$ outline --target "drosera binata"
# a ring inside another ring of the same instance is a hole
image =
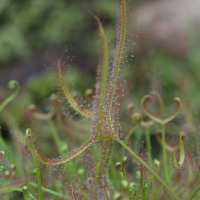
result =
[[[59,82],[63,93],[70,107],[82,118],[87,118],[91,119],[91,136],[89,140],[78,148],[69,153],[57,158],[49,159],[42,155],[37,148],[30,133],[26,138],[27,145],[28,145],[34,158],[36,157],[41,163],[48,165],[60,165],[68,162],[82,153],[92,145],[96,146],[98,150],[98,154],[96,163],[93,169],[93,178],[91,182],[93,190],[93,196],[95,196],[95,190],[99,187],[103,195],[107,199],[109,199],[109,188],[108,171],[114,144],[114,140],[121,144],[134,158],[140,162],[143,170],[146,169],[151,172],[154,177],[168,190],[175,199],[179,199],[172,190],[148,164],[120,139],[120,129],[118,126],[118,113],[116,110],[117,101],[118,97],[117,90],[121,64],[123,62],[126,37],[127,33],[127,5],[126,0],[119,0],[118,3],[119,18],[118,23],[117,40],[115,56],[112,65],[109,64],[108,58],[109,56],[107,38],[103,27],[98,17],[94,16],[98,26],[98,31],[101,41],[101,58],[98,70],[97,77],[98,83],[97,81],[96,93],[94,98],[93,105],[91,108],[83,106],[85,104],[78,99],[75,91],[70,89],[67,81],[62,73],[63,64],[59,58],[57,62]],[[142,190],[144,198],[146,196],[147,184],[143,183],[141,184],[146,189]]]

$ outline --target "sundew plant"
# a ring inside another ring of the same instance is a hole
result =
[[[163,100],[157,91],[153,91],[141,100],[142,112],[136,112],[135,104],[127,104],[128,112],[134,125],[128,133],[123,133],[120,124],[120,98],[125,97],[120,84],[120,71],[125,67],[127,30],[127,0],[118,0],[118,18],[116,48],[115,55],[113,59],[109,50],[107,38],[102,23],[97,15],[93,15],[96,22],[101,45],[101,53],[97,73],[97,81],[94,91],[90,90],[85,91],[90,103],[78,97],[77,93],[70,84],[69,80],[70,72],[65,75],[65,64],[69,59],[63,60],[63,54],[56,62],[58,78],[62,97],[51,95],[52,108],[48,113],[44,114],[33,105],[29,106],[29,112],[33,118],[47,123],[56,147],[52,155],[46,155],[44,148],[47,141],[40,141],[41,134],[36,133],[29,128],[25,132],[25,136],[20,129],[15,132],[21,155],[20,164],[2,137],[0,137],[1,146],[0,159],[1,165],[0,169],[1,177],[0,194],[9,196],[10,192],[17,191],[23,194],[23,199],[67,199],[71,200],[86,199],[92,199],[96,200],[103,199],[128,199],[141,199],[145,200],[152,199],[200,199],[198,192],[200,187],[199,166],[199,149],[197,145],[194,152],[189,149],[192,144],[188,143],[188,130],[184,128],[172,136],[176,142],[172,145],[166,141],[166,128],[168,124],[176,119],[181,109],[185,110],[186,122],[196,135],[198,128],[194,123],[188,104],[181,101],[179,97],[174,98],[175,107],[173,112],[167,117],[162,117],[162,112],[164,108]],[[162,148],[162,153],[156,157],[151,153],[154,146],[151,140],[150,133],[153,129],[158,142]],[[139,143],[139,150],[135,150],[136,146],[130,143],[131,138],[138,139],[134,136],[139,129],[144,131],[145,143]],[[19,93],[19,84],[14,80],[11,89],[16,87],[15,93],[1,104],[0,111]],[[60,129],[72,132],[68,144],[59,136]],[[80,137],[74,132],[75,128],[87,133],[81,145],[74,137]],[[68,152],[68,145],[71,141],[78,146],[73,150]],[[64,110],[68,107],[67,115]],[[43,185],[46,179],[48,184]],[[159,129],[154,131],[155,127]]]

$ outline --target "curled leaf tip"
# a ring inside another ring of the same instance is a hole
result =
[[[156,159],[154,159],[154,165],[158,168],[160,165],[160,161],[159,161]]]
[[[115,166],[118,171],[123,172],[125,169],[127,162],[127,157],[123,157],[122,162],[119,162],[115,163]]]
[[[130,192],[134,191],[136,187],[136,183],[132,182],[129,184],[129,190]]]
[[[3,171],[7,170],[6,169],[4,166],[0,166],[0,172]]]
[[[170,116],[165,119],[161,119],[160,117],[162,109],[162,100],[158,94],[154,96],[156,96],[156,99],[158,103],[158,112],[156,116],[152,114],[151,113],[147,107],[146,104],[147,100],[151,100],[152,98],[152,96],[148,95],[144,96],[142,100],[141,101],[145,114],[151,119],[155,122],[160,123],[158,124],[164,125],[173,120],[177,115],[179,111],[181,105],[181,101],[179,97],[174,98],[174,100],[177,105],[177,106],[174,111]]]
[[[135,104],[133,103],[129,103],[127,107],[127,109],[130,115],[132,115],[135,108]]]
[[[8,88],[12,90],[16,88],[17,86],[17,88],[21,86],[19,85],[18,81],[14,80],[12,80],[8,82]]]
[[[12,164],[10,166],[11,170],[16,171],[16,165]]]
[[[136,171],[136,176],[138,180],[140,180],[142,176],[141,175],[140,171]]]
[[[153,98],[149,95],[145,95],[142,99],[141,101],[142,105],[146,103],[147,100],[151,100]]]
[[[85,91],[85,95],[88,100],[93,101],[94,100],[93,95],[94,97],[94,91],[92,89],[88,89]]]
[[[177,104],[177,108],[179,111],[179,109],[181,105],[181,99],[179,97],[175,97],[177,98],[174,98],[174,102],[178,103]]]
[[[28,106],[28,110],[31,112],[34,112],[36,109],[36,105],[35,104],[31,104]]]
[[[133,122],[138,124],[138,123],[142,122],[143,118],[141,114],[136,112],[137,113],[133,113],[131,116],[131,119]]]
[[[27,139],[31,138],[32,132],[30,128],[29,127],[26,131],[26,139]]]
[[[52,100],[53,101],[58,99],[57,95],[53,94],[50,96],[51,101]]]

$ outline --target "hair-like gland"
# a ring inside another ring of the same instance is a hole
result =
[[[100,133],[102,128],[101,125],[102,125],[102,121],[104,121],[103,116],[103,110],[105,105],[107,86],[108,67],[108,45],[105,33],[101,23],[98,17],[96,15],[95,18],[97,20],[98,26],[98,30],[101,41],[101,46],[102,52],[101,59],[98,71],[98,76],[100,76],[100,88],[97,88],[97,94],[100,93],[98,96],[99,99],[96,101],[98,101],[100,105],[99,106],[98,119],[97,132]]]
[[[194,117],[193,117],[189,106],[187,102],[185,101],[183,101],[182,106],[184,112],[184,116],[186,121],[187,127],[188,132],[190,133],[194,133],[196,130]]]
[[[94,126],[93,130],[93,134],[98,137],[101,141],[105,136],[109,138],[112,137],[117,137],[117,135],[114,130],[114,125],[112,121],[110,113],[104,108],[108,108],[108,106],[106,106],[106,98],[107,88],[108,80],[107,82],[108,76],[108,46],[106,36],[104,30],[100,21],[98,17],[94,16],[97,21],[98,26],[98,30],[101,41],[101,45],[102,53],[98,71],[99,81],[99,88],[97,88],[96,95],[96,103],[97,103],[95,111],[95,116],[96,116],[93,122]]]
[[[70,200],[72,198],[74,200],[76,200],[76,194],[74,193],[74,189],[72,184],[70,182],[65,174],[64,174],[62,169],[60,167],[61,171],[61,174],[64,180],[66,188],[67,188],[67,192],[68,192],[70,196]]]
[[[194,167],[194,160],[191,154],[189,146],[186,143],[185,138],[185,134],[181,131],[180,130],[179,137],[179,141],[174,150],[174,158],[176,163],[176,167],[178,166],[179,169],[184,169],[185,167],[185,163],[188,162],[190,168]]]
[[[71,107],[82,116],[89,118],[93,118],[93,114],[91,110],[79,106],[80,103],[76,101],[76,95],[74,91],[70,91],[70,88],[69,90],[68,85],[65,80],[63,76],[62,77],[60,62],[58,59],[58,68],[59,78],[62,90]]]
[[[92,200],[96,200],[96,193],[95,189],[96,191],[95,186],[95,182],[93,178],[94,177],[90,177],[88,181],[90,186],[89,189],[90,187],[90,196]]]
[[[108,44],[104,29],[98,17],[96,16],[94,16],[97,22],[98,26],[98,30],[99,36],[101,40],[101,54],[100,61],[98,69],[98,75],[100,78],[100,83],[99,81],[100,87],[100,93],[99,97],[101,100],[101,102],[104,106],[106,94],[107,83],[108,71],[108,56],[109,58],[108,49]]]
[[[142,193],[143,187],[146,182],[147,176],[146,172],[146,168],[141,164],[140,165],[140,171],[141,177],[139,181],[140,183],[139,188],[136,194],[136,199],[140,199],[139,198]]]
[[[119,3],[119,28],[118,32],[119,32],[117,40],[117,48],[114,62],[113,64],[113,68],[111,74],[111,79],[109,82],[109,86],[107,89],[107,99],[109,108],[109,114],[110,114],[112,110],[112,106],[114,98],[117,81],[118,80],[119,70],[121,63],[123,55],[125,42],[126,36],[127,17],[126,8],[126,0],[120,0]]]
[[[99,160],[96,167],[95,175],[96,183],[98,183],[102,189],[106,190],[104,189],[108,188],[108,184],[107,177],[105,177],[109,174],[107,174],[107,170],[108,166],[105,166],[109,164],[109,163],[113,148],[113,140],[111,139],[107,141],[104,141],[100,142],[101,154],[99,158]]]
[[[71,153],[66,154],[61,157],[57,158],[49,159],[41,155],[38,150],[33,146],[35,145],[32,145],[32,147],[34,150],[36,156],[39,160],[41,162],[47,165],[59,165],[67,162],[71,160],[76,157],[82,153],[93,144],[96,142],[95,138],[91,137],[93,138],[90,139],[85,143],[78,148],[73,150]]]
[[[18,141],[20,147],[21,161],[21,168],[26,182],[28,179],[28,174],[26,169],[25,166],[24,161],[25,163],[25,157],[24,153],[25,155],[25,150],[23,146],[23,143],[19,138]]]

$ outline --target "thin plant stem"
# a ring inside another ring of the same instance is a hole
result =
[[[61,147],[62,147],[60,139],[59,139],[57,131],[54,124],[52,120],[50,120],[52,119],[48,120],[48,122],[52,135],[57,147],[59,154],[60,155],[62,155],[62,152]]]
[[[1,146],[5,149],[5,151],[8,155],[9,159],[12,163],[13,164],[16,166],[16,169],[18,173],[21,178],[23,177],[23,174],[19,167],[18,167],[13,155],[12,152],[7,144],[4,140],[0,134],[0,142]]]
[[[94,195],[94,200],[96,200],[96,193],[95,189],[94,180],[91,180],[92,187]]]
[[[142,127],[140,127],[137,129],[136,136],[136,143],[137,141],[136,146],[136,151],[139,152],[140,150],[142,139]]]
[[[167,180],[168,175],[168,171],[167,158],[166,154],[165,141],[165,125],[162,125],[162,144],[163,154],[164,166],[165,176]]]
[[[108,196],[106,191],[105,190],[106,199],[109,200]]]
[[[113,184],[116,189],[118,188],[119,190],[119,187],[117,183],[118,179],[118,177],[116,173],[116,170],[113,159],[111,159],[110,166],[110,173],[112,174],[113,180]]]
[[[68,199],[64,197],[59,193],[47,188],[43,187],[42,186],[42,190],[48,193],[58,197],[61,198]],[[34,187],[39,187],[35,184],[30,182],[29,185],[30,185]]]
[[[128,142],[132,134],[138,129],[139,125],[140,124],[136,125],[128,132],[128,133],[125,140],[125,144],[128,145]],[[122,151],[122,159],[125,155],[125,148],[123,148]]]
[[[143,188],[143,200],[146,200],[146,190],[147,189]]]
[[[199,185],[192,194],[189,198],[188,200],[194,199],[193,198],[200,188],[200,185]]]
[[[14,93],[12,94],[0,104],[0,113],[4,107],[8,104],[16,97],[20,90],[20,86],[19,83],[15,80],[11,80],[10,82],[9,80],[8,87],[11,89],[15,89]]]
[[[125,168],[123,172],[122,171],[123,175],[125,181],[126,180],[128,183],[127,177],[125,172]],[[128,188],[129,200],[132,200],[131,193],[129,190]]]
[[[189,187],[194,178],[196,177],[197,173],[198,172],[196,172],[188,183],[185,187],[183,192],[181,196],[181,199]]]
[[[143,160],[133,151],[124,143],[119,139],[117,138],[113,138],[118,142],[126,149],[127,149],[128,152],[132,154],[132,156],[140,162],[145,168],[149,170],[160,183],[168,190],[175,199],[179,200],[179,196],[178,198],[177,196],[171,189],[158,175],[147,163]]]
[[[145,192],[146,192],[143,188],[143,200],[146,200],[146,197]]]
[[[163,188],[163,184],[159,190],[156,195],[155,195],[153,200],[155,200],[158,195],[162,189]],[[167,182],[170,178],[175,170],[175,168],[174,168],[168,177],[165,182]]]
[[[41,179],[40,171],[38,161],[37,163],[37,159],[35,155],[34,151],[30,145],[28,141],[29,134],[31,134],[31,129],[27,129],[26,134],[26,143],[31,152],[34,162],[34,163],[36,170],[37,177],[38,189],[39,200],[43,200],[42,190]]]
[[[150,134],[149,128],[146,128],[145,131],[146,138],[146,142],[147,148],[148,156],[150,160],[151,168],[153,166],[152,159],[151,145]]]
[[[147,187],[146,192],[147,194],[150,188],[151,182],[153,180],[154,176],[152,176],[154,175],[150,176],[147,182],[148,188]],[[152,183],[153,188],[152,189],[153,192],[155,189],[155,183]],[[155,193],[155,192],[154,191],[154,193]]]

